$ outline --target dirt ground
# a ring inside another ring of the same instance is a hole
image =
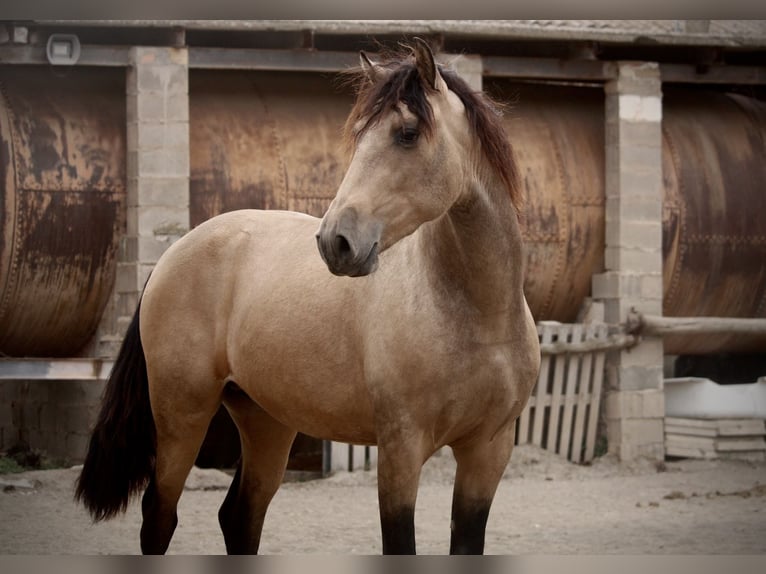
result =
[[[609,456],[600,458],[591,466],[576,466],[532,446],[517,447],[493,504],[487,531],[486,554],[766,554],[766,462],[685,460],[665,463],[659,470],[653,463],[619,464]],[[78,473],[78,467],[0,476],[0,554],[131,554],[139,552],[140,504],[135,500],[124,517],[94,526],[83,509],[72,502],[73,483]],[[263,554],[379,554],[380,543],[375,473],[359,471],[311,481],[285,483],[271,504],[260,547]],[[193,469],[179,507],[179,525],[170,548],[170,554],[219,554],[225,551],[216,516],[231,478],[221,471]],[[450,503],[454,462],[449,452],[431,459],[424,468],[416,510],[416,533],[419,554],[440,554],[448,552]]]

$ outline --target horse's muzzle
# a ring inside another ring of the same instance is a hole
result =
[[[345,214],[333,224],[324,219],[316,235],[317,245],[321,256],[330,271],[335,275],[355,277],[364,276],[373,272],[377,268],[379,251],[379,234],[374,231],[362,233],[356,225],[349,225],[349,217]],[[355,220],[354,214],[350,217]]]

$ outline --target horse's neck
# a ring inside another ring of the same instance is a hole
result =
[[[452,293],[463,297],[482,315],[489,317],[499,315],[512,316],[523,309],[523,253],[520,230],[517,216],[506,189],[497,182],[487,186],[476,180],[464,196],[465,200],[454,206],[442,217],[430,225],[423,235],[421,246],[430,256],[431,278]]]

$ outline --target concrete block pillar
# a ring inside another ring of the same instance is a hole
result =
[[[604,302],[606,322],[624,323],[631,308],[652,315],[662,315],[662,195],[663,185],[662,162],[662,90],[659,69],[656,63],[622,62],[617,64],[616,78],[606,84],[605,115],[606,162],[605,272],[593,276],[592,296]],[[610,353],[606,367],[607,395],[605,403],[609,451],[618,455],[621,460],[631,460],[642,456],[661,461],[664,457],[663,343],[660,338],[646,338],[635,348]]]
[[[190,226],[189,205],[189,111],[188,88],[188,51],[184,48],[158,47],[132,47],[126,81],[127,131],[127,231],[121,242],[115,289],[117,324],[115,338],[120,341],[134,312],[144,285],[151,271],[161,255],[172,243],[188,231]]]

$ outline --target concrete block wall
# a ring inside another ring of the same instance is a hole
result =
[[[108,337],[102,337],[104,350],[108,349],[113,357],[132,317],[149,274],[164,251],[190,229],[189,203],[189,114],[188,91],[188,51],[184,48],[152,47],[132,47],[126,80],[127,134],[127,228],[121,243],[116,277],[114,303],[116,319],[115,332]]]
[[[4,381],[0,388],[0,452],[22,444],[32,449],[43,451],[49,458],[65,462],[80,463],[86,452],[91,430],[96,420],[104,387],[104,381]]]
[[[605,217],[605,272],[593,276],[591,296],[604,302],[606,321],[613,324],[624,323],[631,308],[649,314],[662,315],[662,277],[662,89],[658,65],[651,63],[623,62],[618,64],[616,78],[605,85],[605,184],[606,194]],[[661,338],[646,338],[635,348],[610,353],[606,365],[606,393],[605,410],[609,450],[625,460],[643,457],[660,460],[664,457],[663,425],[664,419],[663,370],[663,346]]]

